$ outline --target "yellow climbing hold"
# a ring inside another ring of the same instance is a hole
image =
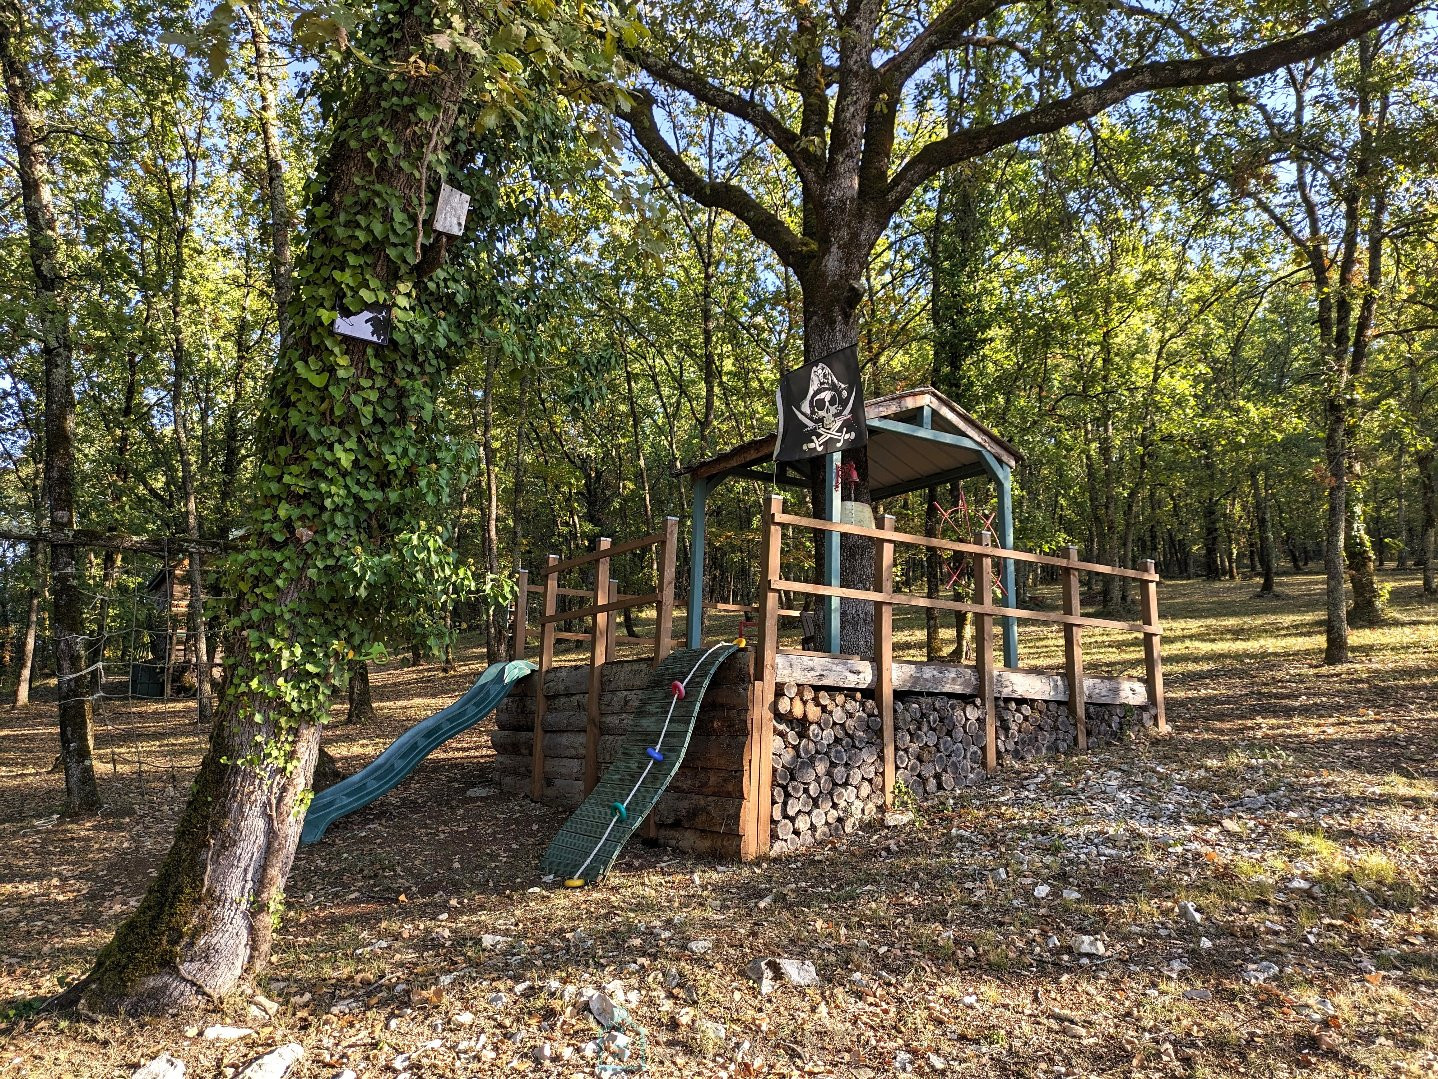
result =
[[[742,649],[747,648],[747,640],[742,636],[735,638],[733,643],[737,648]]]
[[[580,878],[571,878],[564,881],[564,887],[569,888],[580,888],[585,886],[586,882]]]

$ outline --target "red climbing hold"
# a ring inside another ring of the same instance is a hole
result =
[[[683,699],[685,696],[685,688],[682,682],[676,680],[672,683],[670,688],[673,696],[677,699]]]

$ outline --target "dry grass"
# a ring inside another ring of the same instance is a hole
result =
[[[596,1032],[565,994],[618,979],[638,994],[632,1019],[646,1030],[646,1064],[654,1075],[889,1075],[902,1052],[924,1076],[1438,1074],[1438,786],[1438,608],[1419,605],[1412,578],[1396,582],[1392,626],[1354,632],[1356,663],[1336,671],[1315,665],[1321,639],[1319,580],[1284,578],[1285,599],[1257,602],[1248,583],[1165,585],[1166,658],[1174,738],[1027,766],[945,804],[926,804],[916,826],[878,830],[766,865],[721,865],[634,846],[602,886],[576,893],[535,888],[537,860],[562,815],[517,799],[466,794],[491,780],[487,737],[479,729],[446,746],[391,796],[346,822],[297,860],[277,956],[260,987],[281,1006],[261,1022],[238,1000],[219,1011],[259,1032],[230,1046],[194,1037],[201,1015],[145,1022],[29,1014],[34,1004],[77,975],[137,897],[163,848],[202,746],[184,703],[110,708],[96,746],[108,808],[95,820],[58,817],[51,706],[41,704],[0,718],[0,1016],[0,1076],[119,1076],[165,1049],[187,1061],[190,1076],[218,1076],[284,1040],[307,1046],[295,1076],[397,1075],[396,1056],[408,1053],[411,1077],[487,1075],[510,1069],[594,1075],[593,1062],[531,1063],[535,1044],[577,1049]],[[371,729],[334,728],[329,742],[343,764],[359,767],[407,724],[450,701],[480,668],[469,654],[459,674],[391,667],[374,679],[382,720]],[[813,959],[825,986],[760,996],[741,968],[762,954]],[[1094,633],[1088,663],[1095,673],[1138,673],[1137,649]],[[1024,666],[1057,666],[1058,644],[1052,635],[1024,635]],[[1076,933],[1104,938],[1108,954],[1084,963],[1068,947]],[[1203,912],[1197,927],[1175,913],[1186,900]],[[911,648],[922,628],[911,620],[900,625]],[[1262,961],[1277,969],[1255,984],[1250,971]],[[483,933],[513,940],[485,951]]]

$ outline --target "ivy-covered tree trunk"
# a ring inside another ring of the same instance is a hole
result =
[[[1423,561],[1422,596],[1428,600],[1438,599],[1438,560],[1438,451],[1427,449],[1415,455],[1415,462],[1419,471],[1422,523],[1420,550]]]
[[[354,661],[351,665],[348,689],[348,704],[346,721],[350,723],[371,723],[378,717],[373,704],[368,663],[361,661]]]
[[[67,277],[52,196],[49,166],[40,140],[41,132],[24,36],[25,19],[18,3],[8,0],[0,5],[0,52],[14,140],[14,165],[19,175],[34,284],[33,316],[39,329],[44,372],[44,468],[50,531],[61,536],[74,529],[74,444],[75,402],[70,314],[64,292]],[[75,546],[53,540],[50,546],[51,618],[59,709],[59,728],[67,810],[73,813],[95,812],[101,805],[93,764],[93,727],[90,688],[84,676],[85,640],[84,597],[79,585]]]
[[[234,651],[211,739],[170,850],[139,907],[120,927],[88,976],[61,1000],[135,1013],[184,1007],[231,993],[267,960],[302,822],[323,723],[334,694],[397,596],[443,592],[454,569],[437,520],[449,502],[451,469],[437,423],[438,396],[470,315],[464,275],[445,265],[449,236],[424,242],[422,227],[439,181],[474,157],[477,104],[468,105],[465,91],[476,70],[463,52],[437,50],[429,36],[445,28],[430,0],[382,3],[358,45],[374,62],[355,62],[326,89],[334,108],[314,181],[289,315],[292,337],[284,343],[259,431],[266,432],[251,523],[252,545],[229,566],[231,592],[245,598],[228,635]],[[331,328],[337,314],[392,307],[392,340],[386,348],[339,336]]]

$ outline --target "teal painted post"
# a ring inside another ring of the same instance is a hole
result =
[[[1014,535],[1011,470],[1004,466],[996,475],[999,501],[999,533],[1001,546],[1013,549]],[[1005,667],[1014,668],[1018,667],[1018,640],[1016,619],[1012,616],[1004,616],[1002,620],[1004,660]],[[1004,606],[1016,607],[1014,560],[1005,558],[1003,562],[1002,576],[1005,595]]]
[[[824,496],[823,515],[825,520],[837,523],[840,519],[840,502],[837,479],[840,454],[827,454],[824,459]],[[823,646],[821,650],[838,654],[840,647],[840,601],[838,597],[823,597]],[[840,585],[840,534],[830,531],[825,533],[825,584],[835,588]]]
[[[691,649],[700,647],[703,633],[703,591],[704,583],[707,499],[710,486],[708,479],[703,477],[695,477],[691,513],[691,528],[689,596],[686,615],[686,644]]]

